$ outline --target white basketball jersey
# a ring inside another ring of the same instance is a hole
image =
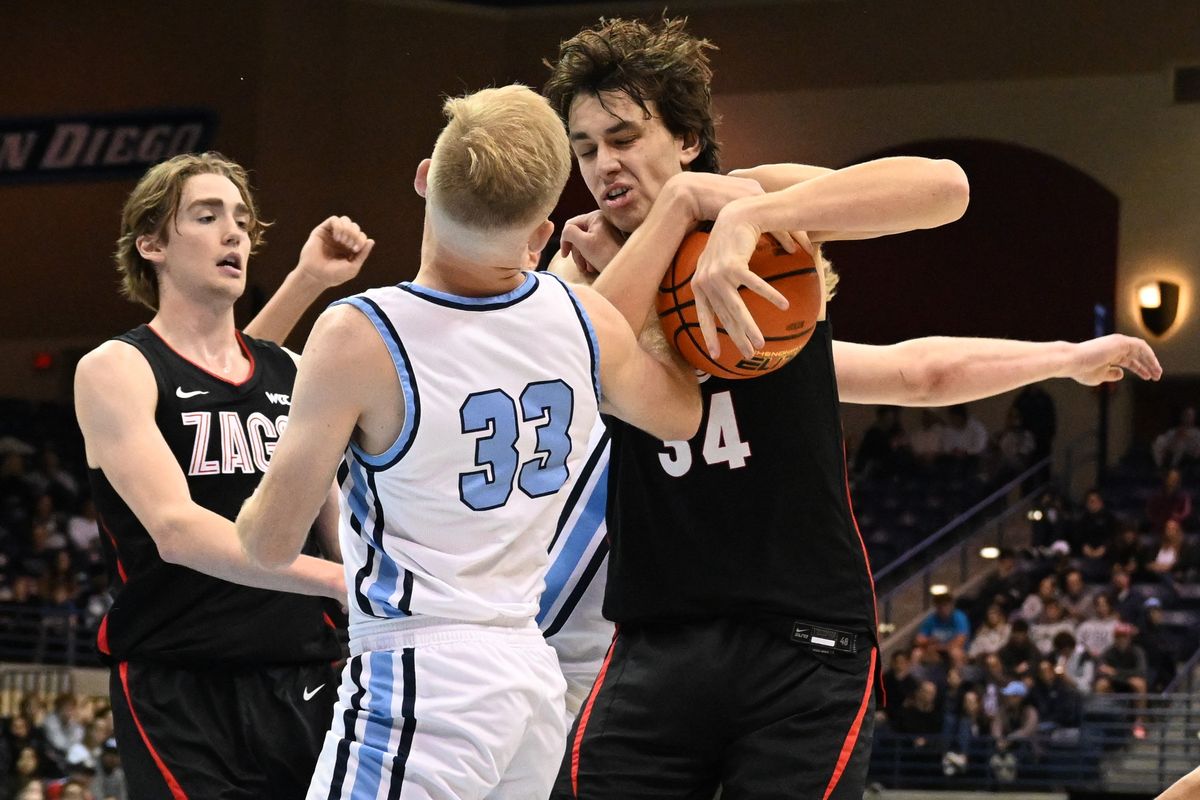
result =
[[[340,534],[348,588],[352,637],[389,630],[391,621],[421,615],[459,621],[508,625],[533,624],[548,563],[548,550],[564,507],[589,453],[587,445],[599,409],[598,346],[586,312],[561,280],[546,273],[527,273],[521,287],[505,295],[482,298],[458,297],[408,283],[368,291],[346,300],[369,318],[389,349],[403,392],[404,426],[396,441],[383,454],[369,455],[351,442],[338,477],[342,493]]]

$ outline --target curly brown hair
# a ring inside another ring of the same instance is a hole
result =
[[[122,293],[128,298],[157,312],[159,301],[158,276],[153,264],[145,260],[137,250],[137,239],[144,235],[157,235],[166,240],[169,235],[168,224],[176,216],[185,181],[194,175],[215,174],[224,176],[234,183],[249,211],[247,230],[253,253],[261,246],[266,228],[271,224],[260,218],[245,169],[219,153],[211,151],[199,154],[181,154],[151,167],[142,177],[127,199],[122,211],[120,235],[114,257],[122,282]]]
[[[699,138],[702,151],[689,167],[695,171],[719,173],[719,145],[715,137],[715,120],[712,112],[710,82],[713,74],[706,51],[718,48],[706,39],[699,39],[685,32],[686,18],[664,18],[653,26],[639,20],[609,19],[602,17],[595,27],[587,28],[560,44],[557,62],[543,61],[552,72],[542,91],[566,123],[573,99],[582,92],[599,97],[601,92],[623,92],[642,109],[647,119],[652,116],[647,103],[653,102],[666,127],[673,135]]]

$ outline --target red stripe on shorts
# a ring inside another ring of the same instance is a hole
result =
[[[152,744],[137,715],[132,704],[131,695],[128,680],[128,662],[122,662],[119,667],[119,672],[125,697],[131,716],[146,747],[167,784],[174,800],[187,800],[187,796]]]
[[[116,538],[111,532],[101,516],[98,515],[98,520],[102,528],[109,538],[114,552],[114,556],[122,583],[128,583],[126,571],[121,560]]]
[[[582,739],[590,717],[595,700],[605,679],[619,633],[619,628],[617,628],[605,659],[595,681],[586,703],[582,710],[571,750],[571,782],[573,795],[578,799],[578,778],[580,755]]]
[[[874,683],[876,649],[872,648],[866,685],[859,709],[852,725],[846,736],[836,765],[830,780],[823,795],[822,800],[827,800],[836,787],[851,757],[860,733],[862,722],[869,705],[870,698]]]

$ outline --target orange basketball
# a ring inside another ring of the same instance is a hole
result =
[[[749,358],[744,358],[722,328],[717,327],[722,347],[719,357],[712,360],[705,347],[697,317],[691,280],[701,253],[708,242],[708,233],[696,230],[684,239],[659,289],[657,310],[666,338],[692,366],[717,377],[736,379],[757,377],[780,368],[798,354],[812,335],[821,306],[823,282],[811,256],[801,248],[789,255],[772,236],[764,234],[757,244],[749,265],[752,271],[763,278],[788,299],[789,309],[781,311],[763,297],[744,287],[738,291],[764,337],[765,345]]]

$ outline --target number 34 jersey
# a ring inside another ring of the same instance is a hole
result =
[[[519,625],[535,618],[548,564],[547,550],[559,516],[586,459],[588,437],[597,414],[599,391],[599,349],[587,315],[570,290],[553,275],[529,272],[520,287],[504,295],[479,298],[458,297],[406,282],[345,299],[372,322],[391,354],[403,396],[404,425],[396,441],[381,454],[368,454],[351,442],[338,476],[343,497],[340,532],[348,588],[352,638],[388,631],[397,619],[420,615],[467,622]]]

